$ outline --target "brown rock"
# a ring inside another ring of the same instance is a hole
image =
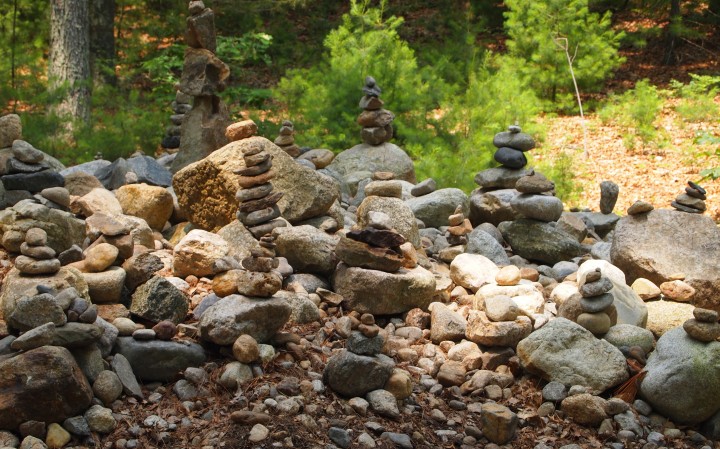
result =
[[[153,230],[162,230],[165,224],[170,218],[174,209],[172,196],[164,187],[152,186],[145,184],[128,184],[119,188],[115,193],[124,214],[131,215],[144,219]]]
[[[673,281],[665,282],[660,285],[660,290],[664,296],[668,299],[681,302],[686,302],[690,301],[695,293],[695,289],[682,280],[675,280]]]
[[[259,360],[260,356],[258,344],[256,340],[251,335],[240,335],[233,344],[232,349],[233,355],[238,362],[245,363],[251,363]]]
[[[566,415],[579,424],[596,427],[605,419],[608,418],[607,411],[607,401],[599,396],[584,393],[565,398],[562,402],[561,409]]]

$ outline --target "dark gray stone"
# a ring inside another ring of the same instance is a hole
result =
[[[119,158],[110,164],[96,169],[94,175],[103,185],[107,190],[114,190],[126,184],[126,176],[129,171],[130,173],[130,167],[127,161],[123,158]]]
[[[111,362],[111,368],[118,376],[123,386],[123,392],[128,395],[138,398],[143,398],[143,393],[128,359],[123,354],[115,354]]]
[[[5,175],[0,178],[6,190],[26,190],[32,192],[39,192],[47,188],[64,186],[64,177],[55,171],[46,170],[37,173]]]
[[[358,355],[348,351],[343,351],[329,359],[323,372],[323,380],[332,390],[344,397],[364,397],[368,392],[383,388],[393,371],[394,363],[390,358],[381,354],[373,357]]]
[[[467,243],[465,253],[479,254],[486,257],[499,266],[510,265],[510,261],[502,245],[491,235],[480,227],[476,227],[471,233],[467,235]]]
[[[548,223],[526,219],[520,219],[512,222],[502,223],[499,228],[505,240],[510,244],[514,253],[528,259],[552,265],[558,262],[568,260],[588,253],[590,249],[579,243],[571,236],[556,229]]]
[[[375,337],[369,338],[357,331],[353,331],[348,338],[346,342],[346,349],[354,354],[371,356],[381,352],[385,341],[384,337],[380,334],[376,335]]]
[[[527,160],[523,152],[512,148],[506,147],[501,147],[496,151],[494,155],[494,159],[503,166],[508,168],[515,169],[520,169],[527,165]]]
[[[611,214],[617,201],[619,192],[619,186],[611,181],[604,181],[600,183],[601,198],[600,196],[600,209],[601,213],[606,214]]]
[[[134,157],[127,160],[127,164],[130,170],[136,174],[138,178],[138,182],[158,186],[167,187],[172,184],[172,175],[170,171],[158,163],[154,158],[144,155],[142,156]]]
[[[507,131],[498,133],[494,136],[493,143],[497,148],[508,147],[521,151],[528,151],[535,148],[535,140],[528,134],[520,132],[511,132]]]
[[[138,378],[144,381],[170,381],[181,371],[190,366],[198,366],[204,362],[206,358],[203,348],[199,345],[192,343],[176,341],[162,341],[158,340],[148,341],[138,341],[130,337],[118,337],[116,344],[116,351],[127,359],[131,366],[133,371]]]

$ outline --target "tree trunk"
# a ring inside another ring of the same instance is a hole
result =
[[[51,25],[49,71],[49,84],[51,92],[62,92],[63,100],[52,108],[52,112],[61,116],[67,116],[67,119],[88,121],[90,116],[89,21],[89,9],[88,0],[51,0]],[[68,123],[68,131],[73,130],[73,123]]]
[[[90,16],[90,63],[92,76],[96,85],[103,83],[112,85],[116,85],[117,79],[115,72],[115,46],[114,23],[116,8],[116,0],[90,0],[91,7]]]
[[[680,6],[680,0],[670,0],[670,12],[667,36],[667,40],[665,52],[663,60],[663,65],[675,65],[678,63],[677,46],[679,45],[682,22],[682,18]]]

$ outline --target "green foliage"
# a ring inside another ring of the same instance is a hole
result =
[[[612,30],[609,12],[602,16],[588,11],[587,0],[542,0],[529,2],[522,0],[506,0],[507,7],[505,27],[509,37],[507,44],[510,55],[522,61],[515,69],[528,79],[530,85],[542,99],[549,100],[548,109],[560,109],[574,107],[573,102],[574,89],[565,52],[558,43],[559,38],[567,38],[569,55],[573,58],[573,67],[579,87],[584,92],[600,90],[603,82],[623,61],[617,50],[623,35]]]
[[[300,143],[320,148],[329,148],[338,152],[359,143],[360,128],[355,121],[359,112],[358,103],[364,78],[371,74],[383,91],[381,96],[387,107],[395,113],[396,143],[419,150],[433,140],[435,124],[428,114],[450,89],[427,69],[419,68],[413,51],[398,35],[397,30],[404,20],[394,16],[384,19],[382,8],[368,8],[369,1],[352,1],[350,12],[343,16],[343,24],[328,34],[325,40],[326,53],[318,63],[309,69],[291,69],[280,81],[273,94],[286,102],[288,112],[301,136]]]
[[[553,181],[555,185],[555,193],[563,202],[569,205],[576,204],[580,197],[581,187],[576,180],[576,175],[578,170],[575,155],[568,151],[562,151],[552,160],[543,159],[534,164],[536,169],[541,172],[549,179]]]
[[[638,82],[634,88],[619,95],[611,95],[608,99],[606,104],[599,112],[599,118],[605,123],[612,122],[627,129],[623,139],[626,148],[631,150],[635,148],[637,139],[646,144],[652,143],[661,144],[664,137],[658,130],[654,123],[663,107],[665,92],[650,84],[649,80],[645,79]]]
[[[673,91],[673,95],[680,99],[675,108],[676,112],[686,121],[695,122],[720,119],[720,107],[714,100],[717,95],[720,94],[720,76],[712,76],[706,75],[690,74],[691,80],[687,85],[672,79],[670,86]]]

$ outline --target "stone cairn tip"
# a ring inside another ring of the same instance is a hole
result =
[[[613,304],[614,300],[614,296],[609,292],[613,288],[613,284],[611,280],[602,274],[600,268],[598,268],[588,273],[579,289],[581,297],[580,304],[582,312],[577,318],[577,323],[597,336],[605,334],[614,323],[617,315]]]
[[[467,236],[473,229],[472,225],[469,219],[464,216],[462,205],[458,205],[453,214],[449,216],[448,220],[449,222],[449,226],[446,233],[447,240],[450,245],[467,245]]]
[[[527,160],[524,153],[535,148],[535,142],[529,134],[523,133],[520,127],[516,125],[512,125],[508,127],[508,131],[498,133],[494,137],[493,144],[497,149],[494,155],[494,159],[504,167],[512,169],[520,169],[527,165]]]
[[[274,141],[275,144],[282,149],[289,155],[294,158],[297,158],[301,153],[300,147],[295,143],[294,134],[295,132],[293,123],[289,120],[284,120],[279,131],[279,136]]]
[[[256,135],[258,128],[256,124],[252,119],[245,120],[239,121],[228,126],[225,131],[225,135],[229,142],[232,142],[252,137],[252,136]]]
[[[246,167],[233,172],[239,175],[238,181],[240,188],[236,194],[236,199],[240,202],[236,218],[248,228],[255,238],[259,239],[277,227],[285,226],[285,222],[280,219],[280,212],[277,202],[282,198],[283,193],[274,191],[271,179],[275,176],[272,167],[272,155],[266,152],[259,143],[243,149],[243,157]]]
[[[711,342],[720,338],[720,323],[718,323],[719,313],[713,310],[701,308],[695,308],[693,312],[694,318],[687,320],[683,323],[683,328],[688,335],[693,339],[702,342]]]
[[[279,260],[276,258],[274,238],[269,234],[262,236],[259,240],[259,247],[252,250],[250,255],[241,261],[241,266],[247,270],[238,280],[238,293],[245,295],[255,297],[267,298],[271,297],[282,288],[282,277],[276,270],[279,266]]]
[[[359,105],[363,110],[357,120],[358,124],[362,127],[361,136],[364,143],[374,146],[380,145],[392,139],[393,135],[392,123],[394,119],[394,113],[382,108],[384,104],[379,97],[381,90],[372,76],[367,76],[365,80],[365,84],[362,90],[364,95],[361,99]]]
[[[23,275],[51,275],[57,273],[60,269],[61,265],[60,261],[56,258],[56,252],[47,245],[47,235],[46,231],[40,228],[31,228],[26,232],[24,241],[20,247],[21,255],[16,258],[15,262],[15,266]]]
[[[702,214],[706,209],[705,201],[707,198],[707,191],[699,185],[691,181],[688,181],[688,187],[685,188],[685,192],[677,196],[675,200],[671,204],[675,209],[684,212]]]

